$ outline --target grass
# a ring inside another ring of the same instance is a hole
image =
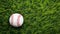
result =
[[[60,0],[0,0],[0,34],[60,34]],[[11,14],[13,14],[14,13],[19,13],[23,15],[24,17],[24,22],[23,26],[18,28],[13,28],[15,27],[10,26],[9,22],[9,18]]]

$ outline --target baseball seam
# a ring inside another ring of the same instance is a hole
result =
[[[20,14],[17,19],[17,26],[20,26],[20,22],[19,24],[20,20]],[[14,15],[12,15],[11,18],[11,25],[13,25],[13,21]]]
[[[20,16],[19,14],[17,21],[17,26],[20,26],[19,21],[20,23]]]

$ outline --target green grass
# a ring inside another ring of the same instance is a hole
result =
[[[60,0],[0,0],[0,34],[60,34]],[[24,22],[23,26],[18,28],[13,28],[15,27],[10,26],[9,22],[9,18],[11,14],[13,14],[14,13],[19,13],[23,15],[24,17]]]

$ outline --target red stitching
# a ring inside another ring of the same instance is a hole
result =
[[[19,21],[20,23],[20,16],[19,14],[17,21],[17,26],[20,26]]]

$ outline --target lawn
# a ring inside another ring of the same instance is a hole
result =
[[[60,34],[60,0],[0,0],[0,34]],[[18,13],[23,15],[24,17],[24,24],[20,27],[16,28],[11,26],[9,23],[9,17],[13,14],[15,13]]]

